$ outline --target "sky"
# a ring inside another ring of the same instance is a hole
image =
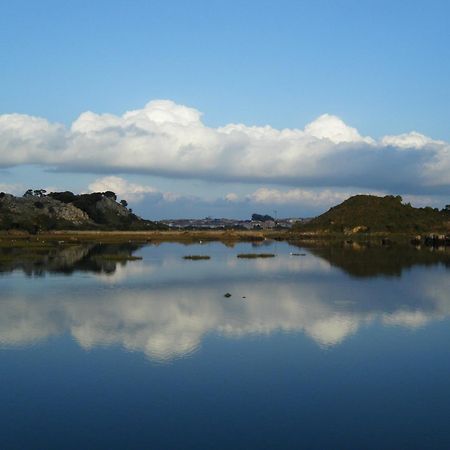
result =
[[[30,187],[81,192],[112,189],[138,213],[150,219],[205,216],[247,218],[254,212],[301,218],[319,213],[357,193],[399,194],[416,206],[442,207],[450,202],[450,1],[317,0],[313,1],[146,1],[142,0],[50,1],[0,1],[0,190],[20,194]]]

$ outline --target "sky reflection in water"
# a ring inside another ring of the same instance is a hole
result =
[[[204,449],[316,449],[341,448],[350,449],[449,448],[450,384],[450,297],[449,256],[445,251],[380,249],[322,248],[303,250],[278,242],[260,246],[242,243],[231,249],[218,243],[192,246],[165,244],[158,246],[91,246],[49,250],[34,258],[24,257],[19,250],[8,251],[0,257],[0,393],[1,449]],[[242,252],[274,252],[276,258],[244,260],[235,257]],[[141,255],[144,260],[115,262],[104,255]],[[185,261],[183,254],[209,254],[211,261]],[[307,253],[300,257],[289,253]]]
[[[450,313],[450,276],[442,261],[448,261],[445,253],[411,250],[399,259],[395,250],[378,249],[342,250],[316,249],[299,256],[290,255],[300,250],[283,243],[263,247],[277,254],[276,258],[245,260],[235,258],[239,252],[260,251],[259,246],[243,244],[229,250],[220,244],[190,246],[167,244],[140,248],[123,246],[118,250],[143,256],[143,261],[114,262],[98,260],[97,255],[105,251],[119,251],[114,247],[83,247],[67,249],[67,256],[60,254],[57,263],[53,257],[47,265],[38,264],[40,277],[24,277],[20,269],[1,277],[2,289],[0,308],[0,341],[3,347],[33,344],[49,337],[69,333],[84,349],[116,344],[128,350],[138,351],[155,360],[166,360],[190,354],[200,346],[203,338],[209,334],[235,338],[256,335],[266,336],[279,331],[304,333],[321,348],[338,345],[361,328],[375,322],[388,326],[400,326],[412,329],[425,326],[430,322],[445,319]],[[184,261],[181,256],[189,253],[210,254],[213,259],[205,261]],[[62,268],[67,272],[73,270],[70,277],[54,275]],[[31,275],[37,270],[21,267]],[[232,298],[223,298],[226,292],[231,292]],[[89,266],[95,260],[97,265]]]

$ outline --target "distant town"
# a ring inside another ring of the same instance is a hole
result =
[[[164,224],[173,229],[183,229],[187,230],[196,229],[219,229],[223,230],[230,229],[255,230],[274,229],[290,229],[296,223],[304,223],[310,220],[305,218],[283,218],[277,219],[267,215],[253,214],[251,219],[246,220],[223,218],[216,218],[208,217],[200,219],[185,219],[161,220],[158,222]]]

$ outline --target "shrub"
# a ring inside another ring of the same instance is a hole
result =
[[[69,191],[66,191],[62,192],[53,192],[49,194],[49,197],[64,203],[71,203],[75,200],[77,196],[71,192]]]
[[[103,192],[103,195],[108,198],[113,199],[115,202],[117,199],[117,197],[115,193],[111,191],[107,191]]]

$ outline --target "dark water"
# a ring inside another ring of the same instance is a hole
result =
[[[260,246],[240,244],[230,249],[219,243],[190,246],[166,243],[159,246],[81,246],[43,251],[28,257],[23,250],[4,250],[0,257],[0,449],[409,449],[450,448],[450,259],[449,250],[327,248],[306,250],[278,242]],[[275,258],[245,260],[236,258],[237,253],[276,253]],[[185,261],[181,256],[191,254],[211,255],[207,261]],[[130,254],[143,257],[142,261],[125,261]]]

